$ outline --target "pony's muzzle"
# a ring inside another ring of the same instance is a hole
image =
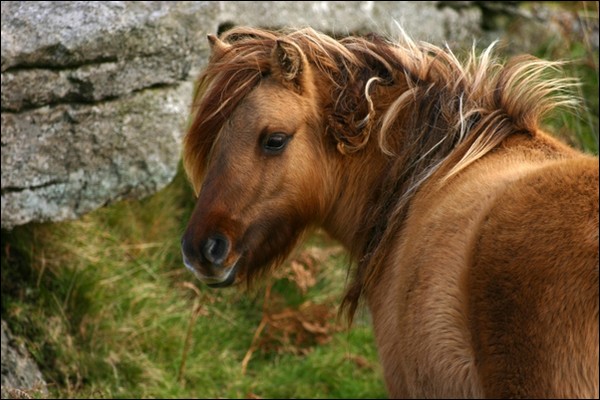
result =
[[[206,284],[212,287],[223,287],[231,285],[235,280],[238,259],[228,262],[232,246],[230,240],[222,234],[215,234],[198,242],[185,235],[182,239],[181,244],[183,261],[185,266],[196,275],[196,277]]]

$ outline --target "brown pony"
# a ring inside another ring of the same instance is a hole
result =
[[[599,160],[573,150],[539,130],[539,121],[552,107],[573,103],[566,91],[574,82],[547,77],[558,64],[522,56],[501,64],[489,49],[462,62],[449,50],[403,38],[396,44],[375,36],[337,40],[308,29],[284,33],[237,27],[220,38],[209,36],[212,52],[207,68],[199,78],[192,123],[184,142],[185,168],[199,197],[182,241],[184,263],[200,280],[215,288],[241,281],[249,282],[286,258],[304,230],[319,225],[345,246],[355,262],[354,276],[342,304],[351,318],[362,298],[370,309],[387,388],[391,397],[599,397],[598,287]]]

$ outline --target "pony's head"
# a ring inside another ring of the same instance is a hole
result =
[[[261,36],[246,35],[242,38],[229,37],[229,43],[209,35],[212,52],[208,66],[199,79],[195,100],[196,114],[185,140],[184,165],[199,198],[181,242],[185,265],[202,281],[213,287],[227,286],[237,280],[252,278],[266,267],[276,265],[287,256],[304,230],[323,216],[326,192],[326,144],[323,139],[316,83],[304,51],[296,44],[263,31]]]

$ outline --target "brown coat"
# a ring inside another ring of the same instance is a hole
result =
[[[377,37],[336,40],[308,29],[281,33],[238,27],[220,38],[208,37],[213,50],[208,67],[200,77],[192,122],[184,143],[185,168],[199,197],[182,241],[184,264],[209,286],[220,287],[244,280],[249,282],[281,264],[305,230],[320,225],[347,248],[355,263],[354,277],[341,304],[351,318],[360,300],[364,298],[371,312],[386,383],[391,397],[598,397],[599,340],[598,335],[598,203],[598,159],[573,150],[544,133],[537,124],[555,106],[571,106],[575,100],[565,93],[574,82],[547,76],[559,64],[523,56],[502,64],[492,53],[491,47],[461,63],[452,52],[405,37],[393,44]]]

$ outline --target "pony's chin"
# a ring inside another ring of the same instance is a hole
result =
[[[226,278],[226,279],[220,282],[214,283],[207,283],[207,286],[211,288],[222,288],[231,286],[235,281],[236,275],[235,266],[230,272]]]
[[[238,265],[239,258],[225,275],[224,279],[216,282],[212,279],[208,281],[205,278],[204,282],[208,287],[213,288],[222,288],[230,286],[236,281],[236,277]]]

